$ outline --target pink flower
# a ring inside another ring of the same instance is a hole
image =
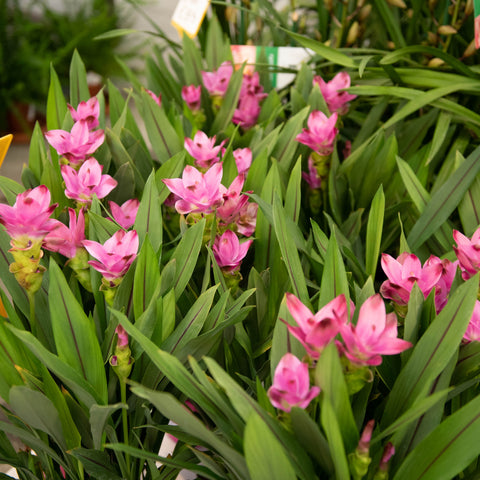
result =
[[[69,208],[69,227],[60,222],[57,228],[48,234],[44,239],[44,247],[48,250],[58,252],[68,258],[74,258],[77,254],[77,250],[83,247],[83,240],[85,240],[85,221],[83,208],[80,210],[78,216],[78,222],[74,208]]]
[[[380,292],[384,298],[391,299],[399,305],[407,305],[414,283],[416,283],[426,298],[441,279],[443,271],[443,264],[432,261],[422,268],[421,262],[415,255],[404,252],[396,259],[387,254],[382,254],[381,264],[384,271],[388,278],[381,286]]]
[[[103,144],[105,136],[103,130],[90,131],[88,126],[87,121],[82,120],[75,123],[72,128],[71,132],[60,130],[51,130],[45,133],[45,136],[50,145],[56,150],[59,155],[64,157],[72,164],[77,167],[83,163],[86,158],[90,156]]]
[[[320,392],[320,388],[316,386],[310,387],[310,383],[308,365],[302,362],[291,353],[287,353],[282,357],[275,370],[273,382],[267,393],[271,403],[275,407],[289,413],[292,407],[298,407],[304,409],[308,406],[312,399],[316,397]]]
[[[181,94],[183,99],[187,105],[188,108],[193,111],[197,111],[200,110],[201,104],[201,86],[190,85],[188,86],[183,86]]]
[[[234,158],[237,168],[238,174],[247,173],[251,165],[252,161],[252,152],[250,148],[238,148],[233,151]]]
[[[241,88],[240,93],[240,98],[248,94],[252,94],[256,96],[259,101],[266,97],[268,95],[263,92],[263,87],[260,83],[260,77],[258,72],[254,72],[251,74],[244,74],[243,76]]]
[[[361,365],[369,365],[376,366],[381,364],[382,360],[382,355],[390,355],[397,354],[411,347],[411,343],[397,337],[397,321],[395,313],[386,314],[385,305],[380,295],[376,294],[366,300],[360,308],[357,324],[355,326],[351,323],[341,325],[340,332],[345,345],[344,353],[347,358],[354,363]]]
[[[83,204],[90,205],[95,194],[99,199],[103,198],[111,192],[117,185],[117,181],[113,179],[110,175],[102,175],[103,166],[99,164],[96,159],[90,158],[83,163],[78,172],[68,165],[61,165],[61,173],[66,185],[65,195],[69,198]]]
[[[318,84],[330,112],[336,112],[342,115],[348,112],[348,102],[356,98],[356,95],[352,95],[343,90],[350,87],[351,81],[350,77],[347,72],[339,72],[331,81],[325,82],[320,76],[316,76],[313,81],[313,84]]]
[[[201,168],[210,168],[215,163],[220,162],[219,154],[226,140],[222,141],[219,146],[215,146],[216,136],[209,138],[203,131],[197,131],[193,140],[189,138],[185,138],[184,145],[185,148],[191,156],[195,159],[195,163]]]
[[[244,259],[253,240],[250,240],[240,243],[238,238],[235,233],[228,229],[224,234],[219,237],[216,237],[213,247],[213,251],[215,259],[222,270],[228,273],[233,273],[240,268],[241,261]]]
[[[241,210],[248,201],[249,200],[248,196],[241,194],[244,182],[244,175],[238,175],[232,182],[230,186],[223,196],[223,204],[217,208],[217,214],[224,224],[228,225],[235,222],[240,213]]]
[[[124,229],[128,229],[134,225],[136,217],[139,207],[140,203],[138,199],[129,199],[120,206],[111,200],[109,203],[110,209],[113,217],[116,222]]]
[[[221,162],[214,164],[204,175],[194,167],[187,165],[185,168],[181,179],[163,179],[169,190],[180,198],[175,204],[176,211],[182,214],[187,214],[193,212],[212,213],[217,207],[223,203],[223,194],[227,191],[221,183],[223,172],[223,166]]]
[[[309,169],[308,173],[302,172],[302,177],[308,184],[311,189],[318,189],[321,187],[322,181],[314,164],[312,157],[310,156],[308,160],[308,169]]]
[[[129,342],[128,335],[123,326],[119,325],[116,326],[115,332],[117,335],[117,347],[122,348],[128,347]]]
[[[333,151],[335,138],[339,130],[335,126],[337,119],[337,112],[328,117],[320,111],[313,111],[310,115],[308,121],[308,129],[304,128],[302,132],[296,136],[296,140],[306,145],[316,152],[323,156],[330,155]]]
[[[123,277],[136,257],[138,249],[139,243],[137,232],[133,230],[126,232],[123,230],[119,230],[110,238],[103,245],[97,242],[89,240],[84,240],[83,244],[92,257],[97,259],[88,262],[93,268],[101,273],[106,280],[112,282]]]
[[[152,99],[154,99],[158,106],[161,107],[161,100],[162,102],[161,94],[157,96],[154,92],[148,89],[145,89],[146,91]]]
[[[19,242],[24,243],[28,247],[32,240],[37,241],[42,240],[48,233],[56,228],[61,222],[49,218],[57,206],[57,204],[50,205],[51,195],[48,189],[45,185],[41,185],[35,188],[27,190],[16,197],[15,205],[11,206],[4,204],[0,204],[0,222],[5,228],[10,237],[17,243]]]
[[[256,226],[256,221],[258,208],[258,204],[248,202],[243,205],[236,220],[237,232],[247,237],[251,236],[255,232]]]
[[[452,284],[455,277],[459,261],[451,262],[447,259],[442,260],[437,257],[432,255],[424,264],[424,268],[436,265],[442,265],[442,271],[441,276],[435,286],[435,300],[436,312],[438,313],[445,307]]]
[[[259,116],[261,109],[258,96],[254,94],[250,93],[246,93],[244,96],[240,97],[237,107],[232,118],[232,123],[240,125],[244,129],[248,129],[255,125]]]
[[[205,87],[211,96],[218,96],[222,97],[224,96],[229,83],[231,77],[233,73],[233,67],[230,62],[223,62],[217,70],[212,72],[208,72],[202,71],[202,79]]]
[[[82,121],[86,122],[88,129],[91,130],[99,126],[99,122],[100,108],[99,103],[97,97],[92,97],[87,102],[81,101],[76,109],[69,104],[67,105],[72,117],[75,123],[76,122]]]
[[[455,229],[453,232],[453,237],[457,245],[453,247],[459,262],[460,267],[462,271],[462,279],[467,280],[476,274],[480,269],[480,227],[474,233],[471,240]]]
[[[477,300],[474,307],[473,313],[468,326],[464,335],[463,338],[465,342],[480,341],[480,301]]]
[[[309,355],[313,358],[319,358],[321,352],[336,336],[339,332],[342,325],[348,321],[348,312],[346,299],[344,295],[338,296],[323,307],[314,315],[294,294],[286,293],[286,304],[288,309],[298,326],[296,327],[290,325],[285,322],[289,331],[303,344]],[[350,315],[354,309],[353,302],[350,306]]]

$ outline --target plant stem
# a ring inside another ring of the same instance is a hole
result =
[[[122,423],[123,431],[124,443],[127,447],[129,444],[129,438],[127,409],[122,407]],[[121,379],[120,378],[121,400],[122,403],[126,404],[126,382]],[[126,452],[125,457],[127,469],[130,473],[130,455]]]
[[[29,306],[29,321],[31,329],[32,334],[37,337],[37,329],[35,313],[35,293],[32,293],[28,292]]]
[[[461,1],[457,0],[455,3],[455,7],[451,22],[451,26],[455,28],[455,24],[457,20],[460,2]],[[448,39],[447,37],[443,50],[443,51],[447,53],[453,35],[448,35]]]

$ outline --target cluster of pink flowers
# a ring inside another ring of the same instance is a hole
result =
[[[345,114],[348,110],[348,102],[357,96],[349,94],[344,90],[350,86],[350,78],[347,72],[340,72],[331,81],[326,82],[319,76],[314,76],[313,85],[318,85],[326,103],[331,115],[329,116],[322,112],[317,110],[312,111],[307,121],[307,128],[303,128],[302,132],[296,136],[296,140],[301,143],[306,145],[314,152],[309,156],[308,167],[308,172],[302,174],[302,176],[309,186],[311,190],[322,189],[322,178],[325,178],[328,173],[328,161],[324,160],[332,154],[338,133],[337,123],[339,115]]]
[[[90,205],[95,194],[99,199],[106,197],[118,184],[110,175],[102,175],[103,166],[92,156],[104,141],[105,135],[103,129],[96,129],[99,125],[99,119],[100,109],[97,97],[92,97],[86,102],[80,102],[77,109],[68,104],[69,110],[75,123],[70,132],[62,130],[49,130],[45,135],[47,140],[60,156],[64,158],[66,163],[61,166],[61,173],[66,185],[65,195],[69,198],[75,200],[80,205]]]
[[[260,103],[267,95],[263,90],[263,86],[261,85],[258,72],[244,73],[238,103],[232,119],[233,123],[239,125],[245,130],[250,128],[256,124],[261,109]],[[203,83],[213,100],[214,106],[219,106],[227,90],[234,68],[231,62],[223,62],[217,70],[210,72],[202,71],[202,77]]]
[[[403,253],[396,259],[386,254],[382,254],[382,267],[388,279],[382,283],[380,291],[384,298],[390,299],[397,305],[404,308],[408,305],[412,288],[416,283],[425,298],[434,290],[436,312],[439,313],[447,304],[450,291],[458,268],[460,268],[463,280],[467,280],[480,271],[480,228],[478,228],[470,239],[457,230],[453,230],[453,237],[456,243],[453,248],[458,260],[452,262],[447,259],[441,259],[433,255],[422,265],[420,260],[413,254]],[[469,325],[464,335],[464,342],[480,341],[480,302],[477,300]]]
[[[219,156],[223,151],[224,140],[219,145],[215,145],[216,137],[209,138],[204,132],[198,131],[195,135],[193,140],[185,139],[185,148],[193,158],[195,163],[200,169],[188,164],[184,170],[181,178],[167,179],[163,180],[172,193],[174,198],[173,203],[178,213],[186,215],[191,214],[211,215],[215,213],[218,223],[218,230],[220,234],[214,239],[213,252],[218,264],[224,272],[230,274],[238,272],[241,262],[246,255],[253,240],[240,241],[239,235],[246,237],[252,236],[255,230],[258,205],[250,202],[248,196],[242,192],[245,180],[252,161],[252,154],[250,149],[246,148],[234,150],[233,155],[236,163],[238,174],[227,189],[221,182],[223,175],[223,163]]]
[[[286,293],[286,300],[287,307],[298,326],[292,326],[285,322],[290,333],[301,342],[312,362],[318,359],[327,345],[334,341],[340,354],[348,359],[353,366],[360,368],[380,365],[382,361],[382,355],[392,355],[397,354],[411,347],[411,343],[397,337],[397,319],[395,313],[386,313],[385,305],[379,293],[370,297],[361,305],[356,325],[352,323],[355,307],[352,301],[348,305],[344,295],[337,296],[314,315],[294,294]],[[268,393],[271,401],[278,408],[288,411],[293,406],[305,407],[315,395],[303,383],[301,388],[289,380],[289,373],[280,363],[275,372],[273,384]],[[288,363],[297,365],[298,369],[306,370],[307,366],[299,367],[297,362],[293,362],[289,358]],[[298,373],[302,376],[302,382],[306,381],[308,375]],[[292,403],[292,398],[297,399]]]
[[[452,262],[446,259],[442,260],[432,254],[422,267],[420,260],[415,255],[404,252],[396,259],[387,254],[382,254],[381,265],[388,279],[381,286],[380,291],[384,298],[392,299],[397,305],[404,306],[408,304],[410,294],[414,284],[416,283],[422,292],[425,298],[429,295],[431,291],[435,288],[435,304],[437,313],[443,309],[447,302],[450,289],[457,269],[458,261]]]

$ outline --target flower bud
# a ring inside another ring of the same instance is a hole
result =
[[[357,447],[355,451],[349,455],[350,469],[354,480],[360,480],[367,474],[369,465],[371,462],[369,452],[371,437],[373,432],[375,421],[371,419],[366,425],[363,431]]]
[[[131,357],[131,351],[128,344],[128,335],[122,326],[118,325],[115,331],[117,335],[117,343],[113,354],[110,358],[109,362],[119,379],[124,382],[129,377],[134,361],[133,357]]]

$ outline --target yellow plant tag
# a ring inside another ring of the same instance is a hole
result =
[[[0,166],[1,166],[5,157],[13,137],[12,133],[7,135],[0,138]]]
[[[210,4],[210,0],[179,0],[172,17],[171,24],[178,30],[180,34],[185,33],[191,38],[196,36],[202,23],[208,8]]]

